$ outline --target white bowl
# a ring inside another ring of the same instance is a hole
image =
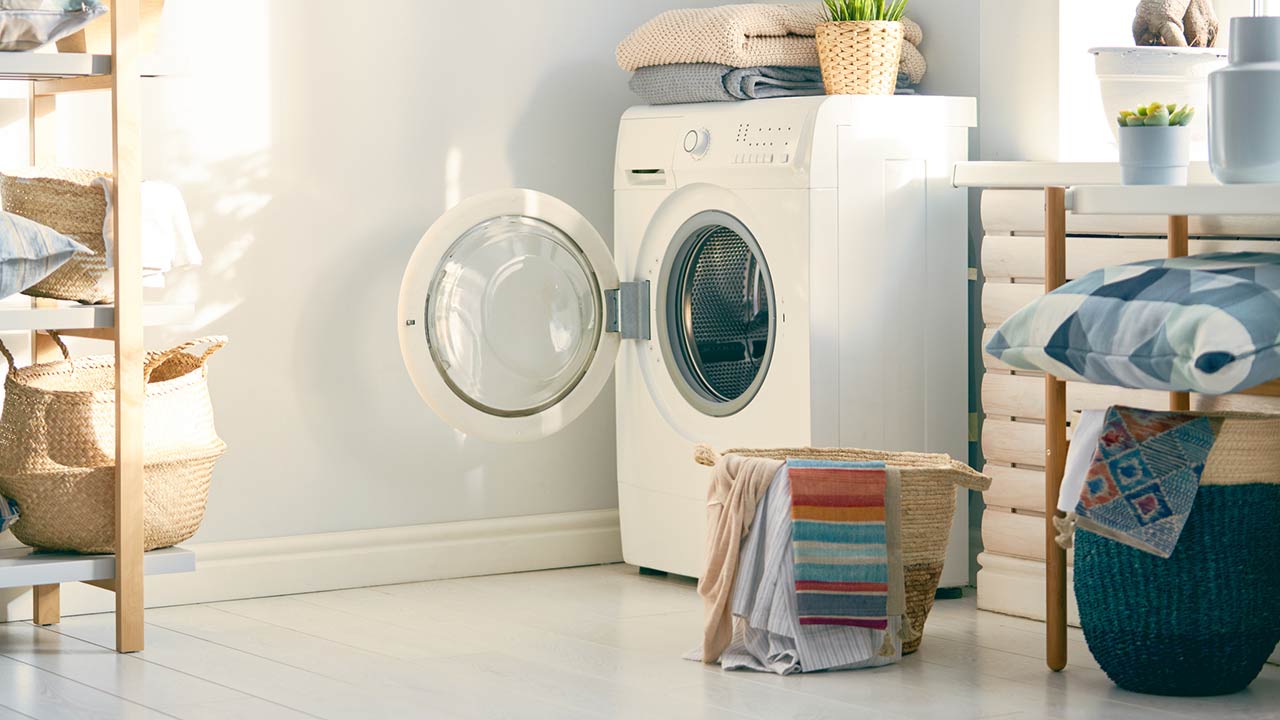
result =
[[[1137,47],[1101,47],[1092,49],[1108,124],[1118,141],[1119,126],[1116,120],[1121,110],[1131,110],[1151,102],[1190,104],[1197,110],[1191,125],[1191,155],[1193,160],[1208,159],[1208,93],[1207,76],[1211,72],[1226,65],[1226,50],[1214,48]]]

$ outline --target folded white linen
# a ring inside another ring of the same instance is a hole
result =
[[[1084,410],[1073,424],[1073,433],[1067,458],[1057,506],[1059,510],[1065,513],[1074,513],[1079,502],[1103,430],[1107,409],[1099,410]]]
[[[187,207],[180,191],[170,184],[157,181],[144,181],[141,185],[141,247],[144,287],[164,287],[164,275],[174,269],[202,265],[202,257],[195,238]],[[112,266],[114,239],[112,178],[100,177],[92,183],[102,189],[106,198],[107,210],[103,228],[107,265]],[[108,287],[112,287],[112,279],[106,276],[102,281]]]

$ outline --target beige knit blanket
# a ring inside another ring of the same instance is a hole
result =
[[[769,66],[819,66],[815,37],[817,23],[824,21],[824,10],[820,4],[738,4],[707,8],[674,10],[663,12],[631,33],[616,49],[618,66],[629,72],[642,67],[683,63],[716,63],[739,68]],[[925,72],[924,60],[916,48],[923,38],[920,26],[904,18],[906,41],[903,48],[902,69],[913,85],[919,83]]]
[[[731,642],[733,634],[733,621],[730,602],[736,575],[741,542],[750,530],[758,502],[763,498],[777,473],[785,465],[782,461],[760,458],[749,458],[731,454],[720,457],[713,470],[707,498],[707,549],[706,566],[697,589],[704,602],[704,632],[702,662],[715,664]]]

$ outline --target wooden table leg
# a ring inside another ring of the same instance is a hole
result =
[[[1187,216],[1169,216],[1168,221],[1168,258],[1186,257],[1189,253],[1189,221]],[[1169,401],[1170,409],[1175,412],[1187,412],[1191,410],[1190,394],[1185,392],[1171,392]]]
[[[1066,383],[1047,373],[1045,379],[1045,510],[1046,576],[1046,659],[1048,667],[1054,671],[1061,671],[1067,665],[1066,620],[1067,596],[1066,551],[1055,542],[1057,532],[1052,520],[1059,515],[1057,509],[1059,492],[1064,473],[1067,450],[1066,424],[1067,420]],[[1064,188],[1045,188],[1045,291],[1051,292],[1066,283],[1066,213]]]
[[[60,584],[36,586],[33,589],[33,602],[34,606],[33,623],[42,626],[58,624],[60,620]]]

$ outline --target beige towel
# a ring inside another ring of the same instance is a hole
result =
[[[682,63],[716,63],[740,68],[766,66],[802,66],[815,67],[819,65],[815,41],[816,25],[825,19],[822,5],[744,4],[698,9],[683,9],[664,12],[640,27],[619,44],[616,53],[618,65],[624,70],[633,71],[641,67]],[[916,47],[924,40],[920,25],[907,18],[903,18],[905,40],[902,52],[902,72],[908,76],[911,85],[919,84],[926,71],[925,60]]]
[[[681,63],[715,63],[738,67],[779,66],[818,66],[818,57],[814,37],[816,24],[822,20],[821,5],[741,4],[697,9],[681,9],[664,12],[637,29],[618,46],[616,54],[619,67],[631,72],[641,67]]]
[[[708,491],[707,514],[707,550],[706,565],[697,590],[704,601],[705,620],[702,661],[714,665],[732,640],[733,626],[730,602],[738,565],[738,556],[741,542],[750,529],[758,502],[766,493],[773,479],[784,463],[778,460],[725,455],[718,460],[712,472],[712,478]]]

